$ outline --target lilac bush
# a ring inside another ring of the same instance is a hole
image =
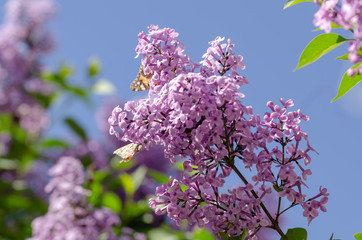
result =
[[[361,62],[361,55],[359,52],[362,40],[362,2],[358,0],[326,0],[322,1],[317,0],[313,1],[321,8],[316,12],[314,20],[314,24],[319,27],[323,30],[329,33],[332,27],[332,23],[342,27],[352,32],[355,39],[353,39],[349,42],[348,55],[349,60],[353,63]],[[358,66],[358,67],[354,69],[350,68],[348,73],[351,77],[357,73],[362,74],[362,66]]]
[[[215,234],[224,233],[230,236],[238,236],[245,231],[248,239],[257,239],[256,234],[262,227],[268,227],[277,231],[282,238],[287,239],[279,225],[279,216],[290,208],[300,205],[309,224],[319,214],[319,210],[326,211],[325,204],[328,200],[327,190],[321,187],[315,196],[307,197],[303,190],[311,170],[305,168],[311,161],[310,153],[315,151],[310,145],[307,134],[301,130],[300,123],[310,119],[299,110],[295,111],[288,110],[294,105],[292,100],[285,101],[280,98],[281,106],[271,102],[266,103],[270,110],[262,117],[253,113],[252,107],[243,105],[244,94],[237,90],[249,81],[236,70],[245,68],[242,57],[233,52],[233,43],[229,40],[225,43],[224,38],[218,37],[211,43],[200,63],[193,63],[185,53],[183,44],[175,38],[179,35],[173,29],[150,26],[148,34],[140,32],[136,53],[143,56],[142,63],[145,75],[151,73],[149,98],[126,102],[123,110],[120,106],[115,107],[109,119],[110,133],[123,141],[129,141],[139,144],[148,150],[153,144],[165,147],[164,154],[174,164],[179,157],[186,159],[183,163],[185,174],[178,178],[169,177],[169,182],[156,188],[156,198],[150,199],[150,206],[156,209],[157,214],[165,213],[179,225],[183,220],[201,227],[210,225]],[[273,192],[272,188],[278,193],[278,203],[276,215],[272,215],[264,203],[265,197]],[[242,181],[238,187],[223,192],[223,186],[233,172]],[[245,174],[246,170],[254,170],[254,174],[248,181]]]
[[[55,239],[64,240],[77,239],[98,240],[101,235],[107,239],[116,239],[112,227],[120,223],[119,217],[107,208],[92,209],[87,200],[87,196],[91,193],[82,186],[85,181],[85,177],[83,167],[77,158],[65,156],[60,158],[56,165],[49,169],[49,174],[53,177],[44,190],[50,194],[49,199],[49,206],[48,213],[44,216],[36,218],[32,223],[33,233],[31,240],[42,240]]]
[[[32,135],[36,135],[49,124],[49,120],[46,114],[44,107],[35,100],[34,96],[38,94],[47,96],[51,94],[53,90],[51,86],[39,78],[42,67],[40,60],[44,55],[52,50],[53,44],[53,40],[51,35],[45,28],[45,26],[53,16],[55,12],[54,3],[49,0],[11,0],[6,5],[7,9],[4,23],[0,29],[0,112],[6,112],[13,113],[17,122]]]

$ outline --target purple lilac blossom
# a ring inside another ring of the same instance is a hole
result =
[[[107,239],[116,239],[112,226],[120,223],[118,216],[108,209],[104,208],[96,209],[92,209],[87,200],[87,196],[91,193],[82,187],[85,177],[83,167],[78,159],[72,157],[64,156],[59,159],[56,165],[49,169],[49,174],[53,177],[44,190],[50,194],[49,199],[49,204],[48,213],[44,216],[33,219],[32,226],[33,231],[31,240],[46,240],[50,239],[57,240],[72,240],[76,239],[83,240],[98,240],[101,235],[104,236],[106,233]]]
[[[298,124],[303,120],[308,121],[308,117],[302,114],[300,110],[290,112],[286,110],[294,105],[292,100],[285,101],[281,98],[282,107],[270,101],[267,105],[271,111],[264,114],[264,120],[258,115],[254,115],[252,107],[243,105],[240,99],[245,96],[237,90],[248,82],[246,78],[237,73],[237,69],[244,69],[243,56],[235,56],[232,49],[233,45],[230,40],[223,44],[224,38],[217,37],[210,45],[200,64],[194,64],[187,55],[183,54],[184,48],[182,43],[175,39],[178,35],[173,29],[151,26],[147,35],[143,31],[139,35],[139,43],[135,51],[144,57],[142,63],[145,67],[145,73],[153,72],[150,87],[149,98],[127,102],[123,109],[117,105],[109,119],[110,133],[123,141],[130,141],[142,145],[147,149],[153,145],[160,145],[165,148],[164,153],[171,163],[175,162],[177,156],[189,159],[184,162],[184,169],[187,174],[180,178],[169,177],[169,181],[156,189],[156,198],[150,200],[150,206],[156,209],[156,215],[165,213],[178,224],[185,220],[200,227],[210,224],[214,233],[224,232],[231,236],[237,236],[248,228],[248,239],[257,239],[256,234],[260,228],[274,225],[270,221],[278,221],[279,216],[272,216],[277,219],[267,218],[261,206],[264,197],[272,192],[272,185],[280,189],[278,196],[286,198],[292,206],[301,205],[304,210],[303,215],[308,218],[308,223],[318,215],[318,209],[325,211],[324,204],[328,201],[326,189],[320,187],[320,193],[308,200],[302,192],[302,187],[306,185],[305,181],[311,173],[310,169],[303,169],[302,164],[307,165],[312,161],[308,153],[315,150],[310,146],[307,134],[303,132]],[[222,194],[220,190],[233,170],[245,183]],[[256,169],[257,173],[251,178],[252,184],[244,179],[236,166],[241,164],[248,169]],[[322,197],[320,201],[315,199]]]
[[[325,0],[320,4],[320,0],[315,0],[315,2],[320,8],[316,13],[314,19],[314,24],[321,29],[328,33],[331,31],[331,24],[334,23],[338,25],[343,27],[344,29],[353,31],[353,33],[355,40],[350,41],[350,46],[348,50],[349,56],[350,61],[355,64],[361,62],[362,56],[358,52],[361,46],[362,40],[362,2],[359,0]],[[354,69],[350,68],[347,75],[352,76],[357,73],[362,74],[362,67],[361,65]]]
[[[54,15],[55,9],[53,2],[50,0],[9,0],[6,5],[7,13],[6,11],[5,20],[0,29],[0,111],[13,113],[15,121],[30,133],[36,135],[49,124],[49,120],[44,109],[31,95],[35,94],[48,95],[53,92],[51,86],[47,83],[39,79],[39,75],[43,68],[39,60],[53,48],[53,40],[51,35],[44,27]]]

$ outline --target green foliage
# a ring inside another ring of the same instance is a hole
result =
[[[306,2],[313,2],[313,0],[288,0],[284,5],[283,9],[285,9],[299,3]]]
[[[85,131],[81,126],[81,125],[77,123],[74,119],[70,118],[65,118],[64,121],[71,129],[74,133],[80,137],[83,141],[85,141],[87,140],[87,136]]]
[[[94,58],[91,58],[88,64],[87,71],[88,78],[89,77],[94,77],[99,74],[99,73],[101,69],[101,65],[99,59],[92,57]]]
[[[241,235],[232,237],[230,237],[225,233],[221,232],[219,233],[221,238],[224,240],[244,240],[246,238],[248,231],[249,230],[244,230],[244,231]]]
[[[307,238],[307,231],[303,228],[295,228],[291,229],[288,229],[286,236],[288,240],[306,240]],[[282,238],[280,239],[282,240]]]
[[[198,240],[213,240],[215,239],[213,235],[214,234],[212,234],[206,230],[204,229],[197,229],[194,231],[193,238],[193,239]]]
[[[274,190],[277,192],[283,191],[283,189],[278,187],[277,185],[273,185]]]
[[[115,193],[111,192],[107,192],[103,195],[102,200],[102,205],[109,208],[114,212],[118,214],[120,214],[122,210],[122,203],[120,199]]]
[[[343,96],[345,94],[350,90],[358,83],[362,80],[362,75],[361,75],[358,73],[357,73],[352,77],[348,76],[347,72],[345,72],[342,78],[338,91],[337,96],[330,102],[332,102]],[[353,70],[362,64],[362,62],[360,62],[352,67]]]
[[[349,54],[345,54],[343,55],[338,57],[335,59],[342,60],[349,60],[348,57]],[[359,49],[358,52],[359,55],[362,55],[362,50]]]
[[[125,173],[121,173],[119,178],[122,184],[123,188],[125,191],[127,195],[133,195],[135,191],[135,187],[131,177],[129,174]]]
[[[150,169],[148,171],[148,175],[159,183],[168,183],[169,177],[164,174],[154,170]]]
[[[86,90],[81,87],[79,87],[73,86],[68,83],[69,79],[73,74],[74,71],[72,67],[64,63],[59,65],[57,69],[52,73],[53,72],[45,72],[41,74],[42,79],[49,82],[56,84],[62,90],[69,93],[81,98],[81,99],[86,100],[88,99],[88,94]]]
[[[37,145],[41,145],[38,147],[47,149],[50,148],[55,148],[64,149],[69,148],[69,145],[65,142],[63,140],[52,138],[47,138],[49,139],[44,138],[46,139],[41,140],[39,144]]]
[[[349,40],[337,34],[333,33],[325,33],[327,34],[322,34],[314,38],[307,46],[303,51],[299,59],[299,61],[298,65],[294,71],[303,67],[315,61],[330,51],[344,42]]]
[[[362,233],[356,233],[355,235],[354,233],[354,238],[357,240],[362,240]]]

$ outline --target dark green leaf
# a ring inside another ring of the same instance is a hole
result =
[[[225,233],[224,232],[220,232],[219,234],[222,239],[225,240],[229,240],[229,236]]]
[[[288,229],[286,236],[288,240],[307,240],[307,231],[303,228],[294,228],[292,229]],[[280,239],[282,240],[282,238]]]
[[[86,141],[87,139],[87,138],[86,134],[84,130],[74,119],[70,118],[67,118],[64,120],[65,122],[73,131],[75,133],[83,140]]]
[[[42,147],[47,148],[68,148],[68,144],[65,142],[61,140],[57,139],[45,139],[45,140],[41,142]]]
[[[284,5],[283,9],[285,9],[296,4],[304,2],[313,2],[313,0],[288,0]]]
[[[66,90],[73,94],[78,96],[84,99],[85,100],[87,100],[87,95],[88,97],[86,90],[83,89],[79,87],[68,86],[64,89]]]
[[[362,233],[358,233],[354,234],[354,236],[356,240],[362,240]]]
[[[168,183],[168,179],[170,179],[166,175],[157,171],[150,169],[148,170],[148,174],[151,178],[155,179],[158,183]]]
[[[327,34],[322,34],[314,38],[307,46],[303,51],[299,59],[299,61],[298,65],[294,71],[303,67],[315,61],[325,54],[341,44],[342,43],[349,40],[337,34],[333,33],[325,33]]]
[[[277,185],[273,185],[274,190],[277,192],[283,191],[283,189],[278,187]]]
[[[337,96],[330,102],[332,102],[343,96],[345,94],[351,89],[358,83],[362,80],[362,75],[361,75],[358,73],[356,73],[353,77],[349,77],[346,71],[342,78],[338,91]],[[361,65],[361,62],[352,67],[352,69],[354,69]]]

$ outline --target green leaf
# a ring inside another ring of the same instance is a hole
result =
[[[42,147],[47,148],[64,148],[62,149],[68,148],[68,144],[65,142],[61,140],[57,139],[46,139],[41,142]]]
[[[157,171],[150,169],[148,171],[148,175],[159,183],[168,183],[168,179],[170,179],[166,175]]]
[[[212,234],[205,229],[197,229],[199,230],[195,231],[192,239],[199,240],[213,240],[215,239],[213,235],[214,234]]]
[[[106,192],[103,196],[102,201],[102,205],[109,208],[114,212],[118,214],[120,214],[122,209],[122,203],[120,199],[115,193],[111,192]]]
[[[91,192],[91,195],[89,197],[89,202],[94,205],[92,206],[97,206],[97,202],[98,204],[101,198],[101,195],[103,187],[99,182],[95,182],[93,183],[92,183],[90,188]]]
[[[92,174],[94,174],[93,177],[94,181],[99,182],[106,178],[106,177],[110,175],[109,171],[103,170],[100,170],[96,171]]]
[[[115,91],[115,86],[109,81],[105,79],[100,79],[94,84],[92,88],[92,92],[95,94],[102,95],[110,95],[114,93]]]
[[[285,9],[296,4],[304,2],[313,2],[313,0],[288,0],[284,5],[283,9]]]
[[[224,232],[220,232],[219,234],[222,239],[225,240],[229,240],[229,236],[225,233]]]
[[[276,185],[273,185],[273,187],[276,192],[280,192],[284,190]]]
[[[343,55],[338,57],[335,59],[342,60],[349,60],[348,57],[349,54],[345,54]],[[361,55],[362,55],[362,50],[358,50],[358,54]]]
[[[67,118],[64,120],[65,122],[73,131],[75,133],[83,140],[86,141],[87,139],[87,138],[86,134],[84,130],[74,119],[70,118]]]
[[[68,78],[73,75],[74,71],[74,69],[71,65],[64,63],[62,63],[59,68],[58,73],[61,78],[64,78],[62,79]]]
[[[345,54],[336,58],[338,60],[349,60],[348,57],[349,54]]]
[[[307,231],[303,228],[295,228],[291,229],[288,229],[286,236],[288,240],[306,240],[307,238]]]
[[[100,63],[100,61],[96,58],[92,57],[94,58],[91,58],[88,64],[88,77],[93,77],[99,74],[101,68]]]
[[[120,180],[124,189],[126,193],[126,194],[131,195],[133,195],[135,191],[135,189],[134,184],[130,175],[126,173],[122,173],[120,176]]]
[[[138,187],[139,188],[143,181],[145,177],[147,172],[147,168],[144,166],[142,165],[136,169],[131,175],[132,180],[134,188],[134,191],[137,191]]]
[[[307,46],[303,51],[299,59],[299,61],[298,65],[294,71],[303,67],[315,61],[325,54],[341,44],[342,43],[349,40],[337,34],[333,33],[326,33],[318,36],[313,39]]]
[[[354,234],[354,236],[356,240],[362,240],[362,233],[358,233]]]
[[[339,87],[337,95],[331,102],[332,102],[343,96],[345,94],[350,90],[358,83],[362,80],[362,75],[358,73],[357,73],[352,77],[348,76],[347,71],[346,71],[343,76]],[[361,65],[362,63],[362,62],[361,62],[357,64],[351,67],[354,69]]]

